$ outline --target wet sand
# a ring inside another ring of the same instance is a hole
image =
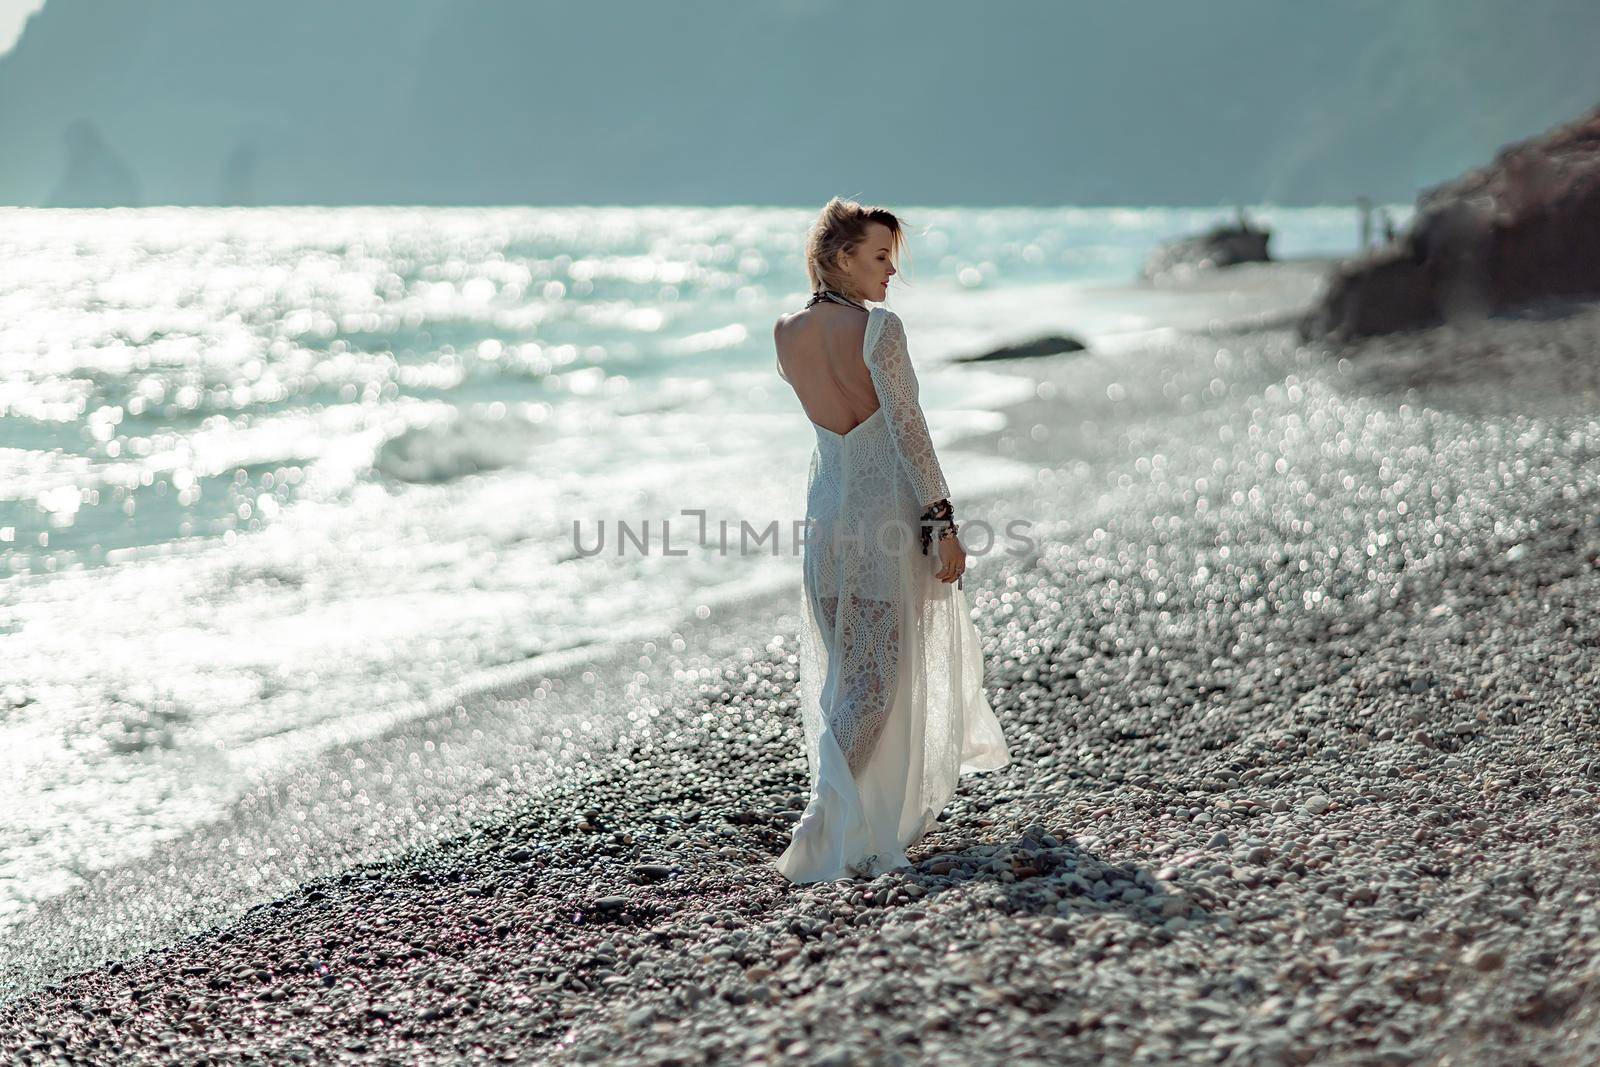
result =
[[[676,673],[661,691],[657,716],[617,735],[549,792],[483,804],[456,835],[312,879],[245,913],[0,1005],[0,1046],[26,1061],[233,1062],[965,1063],[999,1056],[1018,1063],[1588,1064],[1600,1059],[1600,870],[1600,360],[1600,309],[1585,306],[1327,350],[1295,340],[1270,267],[1246,274],[1257,294],[1139,345],[1016,364],[1038,387],[998,434],[961,445],[1038,466],[1034,486],[969,508],[968,517],[1030,520],[1035,551],[975,556],[965,582],[986,647],[987,685],[1015,759],[1004,771],[969,777],[908,868],[870,880],[794,887],[770,868],[805,800],[792,615],[776,615],[768,640]]]

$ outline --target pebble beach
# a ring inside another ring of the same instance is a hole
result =
[[[305,880],[289,893],[87,968],[62,969],[0,1004],[0,1048],[19,1063],[257,1063],[947,1064],[1594,1064],[1600,1056],[1600,427],[1600,305],[1572,304],[1335,347],[1299,341],[1274,300],[1305,276],[1286,264],[1235,269],[1225,312],[1110,349],[1017,363],[1036,388],[999,431],[960,446],[1037,468],[1033,485],[973,503],[966,516],[1030,521],[1033,551],[975,556],[963,582],[985,645],[986,684],[1014,758],[1005,770],[968,777],[908,867],[868,880],[792,886],[770,867],[806,801],[793,614],[776,614],[767,636],[675,678],[656,715],[606,739],[602,752],[557,787],[490,806],[459,833]]]

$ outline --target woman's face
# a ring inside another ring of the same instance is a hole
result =
[[[873,222],[868,225],[866,237],[852,252],[842,258],[842,266],[855,297],[870,301],[881,301],[886,298],[889,279],[897,272],[891,257],[891,232],[883,223]]]

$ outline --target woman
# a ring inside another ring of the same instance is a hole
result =
[[[813,293],[804,310],[782,317],[775,327],[778,372],[793,388],[818,437],[808,479],[800,663],[801,699],[811,783],[809,802],[776,866],[791,881],[805,883],[854,876],[871,877],[909,863],[905,850],[929,830],[956,788],[959,773],[999,769],[1011,761],[1001,730],[982,688],[982,653],[959,581],[966,564],[946,484],[921,409],[902,322],[892,310],[863,305],[884,299],[904,237],[894,214],[835,197],[810,231],[805,255]]]

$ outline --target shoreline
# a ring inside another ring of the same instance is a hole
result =
[[[1600,870],[1597,822],[1600,648],[1600,531],[1594,530],[1600,429],[1593,406],[1550,414],[1547,388],[1518,411],[1514,385],[1533,386],[1524,360],[1478,384],[1459,366],[1433,419],[1419,412],[1433,387],[1413,372],[1460,348],[1457,334],[1407,335],[1332,358],[1277,331],[1232,328],[1154,343],[1134,377],[1120,354],[1024,361],[1041,386],[988,441],[998,454],[1051,472],[998,507],[1030,498],[1049,513],[1041,552],[972,566],[966,583],[986,649],[986,683],[1014,756],[1008,769],[965,778],[937,827],[911,851],[914,866],[869,880],[793,887],[770,868],[806,798],[789,617],[777,620],[774,641],[674,679],[651,722],[596,748],[604,763],[551,789],[486,811],[468,832],[306,884],[225,924],[0,1004],[0,1047],[90,1059],[111,1040],[154,1063],[237,1055],[304,1060],[700,1062],[705,1054],[823,1063],[969,1062],[975,1056],[1191,1063],[1198,1056],[1244,1063],[1589,1063],[1600,1057],[1600,927],[1587,884]],[[1600,342],[1600,313],[1490,326],[1486,353]],[[1132,413],[1111,435],[1096,421],[1111,388]],[[1521,457],[1534,475],[1506,479],[1502,464]],[[839,1027],[840,998],[869,1009]],[[1286,471],[1245,465],[1270,448]],[[1358,446],[1349,457],[1326,451],[1342,434]]]

